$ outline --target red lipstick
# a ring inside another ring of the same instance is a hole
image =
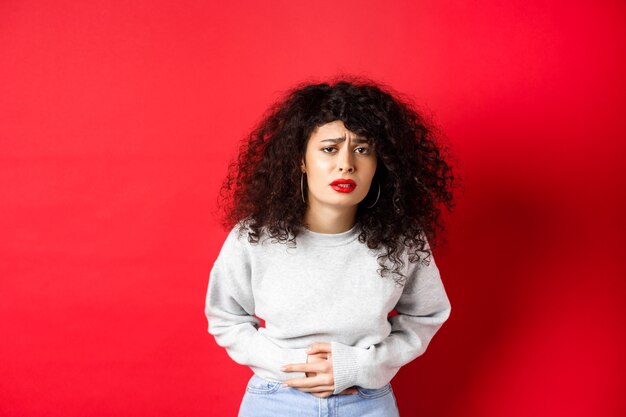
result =
[[[334,190],[339,192],[348,193],[352,192],[356,187],[356,183],[352,180],[348,179],[338,179],[333,181],[330,185]]]

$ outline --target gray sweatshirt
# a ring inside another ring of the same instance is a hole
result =
[[[283,365],[307,362],[306,347],[315,342],[331,342],[335,394],[355,385],[365,388],[379,388],[389,383],[402,366],[424,353],[431,339],[450,315],[451,306],[432,255],[428,266],[408,262],[408,255],[404,250],[406,285],[398,287],[390,276],[381,277],[378,273],[377,250],[370,249],[357,239],[360,230],[358,222],[351,230],[335,234],[323,234],[306,229],[296,238],[296,243],[281,243],[263,236],[258,244],[250,243],[240,222],[229,233],[210,272],[205,309],[209,332],[235,362],[249,366],[256,375],[275,381],[305,377],[305,372],[282,372],[279,368]],[[265,319],[265,327],[259,327],[261,321],[253,315]],[[398,314],[388,318],[394,307]]]

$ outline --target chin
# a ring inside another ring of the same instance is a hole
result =
[[[333,201],[327,201],[326,204],[329,205],[337,207],[346,208],[350,208],[358,205],[363,200],[361,197],[361,199],[355,196],[351,196],[350,198],[345,198],[337,199]]]

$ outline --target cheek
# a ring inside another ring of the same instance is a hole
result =
[[[365,168],[367,171],[369,179],[372,180],[375,174],[377,166],[377,163],[375,159],[374,160],[366,165]]]
[[[327,176],[325,175],[323,170],[319,166],[313,164],[313,165],[309,166],[307,170],[307,176],[308,184],[311,189],[318,189],[323,188]]]
[[[373,154],[371,165],[374,173],[377,167],[378,162],[378,158],[374,155]]]
[[[330,166],[329,162],[324,160],[320,158],[311,158],[309,162],[310,164],[307,170],[311,174],[311,178],[314,178],[318,180],[327,179],[329,172],[333,170]]]

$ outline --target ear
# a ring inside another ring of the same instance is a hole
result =
[[[300,164],[301,170],[303,173],[306,172],[306,167],[305,163],[304,158],[302,158]]]

